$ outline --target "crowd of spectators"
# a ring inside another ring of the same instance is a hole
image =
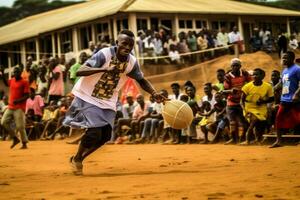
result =
[[[126,142],[133,143],[192,143],[200,140],[204,143],[215,142],[223,139],[227,143],[243,142],[247,144],[254,138],[256,143],[261,142],[262,134],[271,131],[275,119],[274,114],[279,102],[280,91],[271,89],[280,81],[280,72],[275,70],[272,73],[272,83],[268,84],[263,81],[265,74],[262,69],[257,68],[252,75],[245,71],[241,69],[242,64],[240,60],[234,58],[231,62],[232,70],[225,72],[222,68],[216,71],[218,83],[207,83],[203,85],[205,96],[201,97],[197,94],[197,89],[189,80],[183,87],[176,83],[171,84],[172,94],[168,94],[166,87],[161,93],[170,99],[177,99],[187,102],[194,111],[195,118],[191,126],[184,130],[174,130],[169,125],[165,124],[161,114],[163,102],[155,102],[150,98],[148,102],[142,95],[134,96],[127,94],[125,105],[119,104],[117,117],[111,142],[120,143]],[[82,52],[77,62],[73,57],[68,58],[67,54],[60,57],[45,57],[37,64],[33,63],[32,56],[28,57],[25,66],[21,64],[15,68],[14,75],[18,74],[29,85],[23,88],[23,94],[14,94],[20,98],[28,98],[20,109],[25,111],[26,121],[25,125],[26,133],[24,140],[26,145],[27,137],[31,139],[52,140],[59,136],[63,139],[73,131],[69,128],[62,126],[62,122],[73,97],[70,93],[71,86],[79,80],[75,73],[90,56],[110,44],[100,44],[94,45],[91,41],[90,46],[90,53]],[[235,26],[230,34],[223,28],[217,33],[204,29],[198,33],[190,31],[186,33],[182,32],[177,37],[168,35],[162,30],[158,32],[148,31],[146,33],[140,32],[137,38],[138,50],[140,55],[153,57],[164,55],[169,55],[169,62],[178,64],[186,61],[186,57],[178,54],[235,44],[240,45],[243,39]],[[271,32],[255,29],[255,33],[250,41],[253,51],[270,49]],[[15,104],[15,99],[9,99],[3,90],[0,94],[0,118],[11,128],[22,129],[11,116],[2,116],[9,104]],[[296,37],[292,35],[288,46],[286,36],[280,34],[278,41],[279,53],[286,52],[289,48],[294,49],[299,46]],[[255,99],[249,90],[249,84],[253,84],[252,77],[254,75],[254,83],[264,85],[257,91],[263,99]],[[8,80],[2,67],[0,74],[5,84],[11,88],[12,82]],[[4,141],[9,133],[0,126],[0,136]],[[199,57],[192,54],[187,57],[192,62],[198,62]],[[208,137],[209,133],[215,135],[212,139]],[[204,137],[199,136],[199,130],[203,133]],[[208,57],[213,54],[203,54]]]

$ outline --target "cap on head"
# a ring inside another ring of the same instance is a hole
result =
[[[241,60],[238,58],[233,58],[231,61],[231,65],[241,65]]]

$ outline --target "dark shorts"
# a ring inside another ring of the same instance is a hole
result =
[[[281,103],[277,112],[275,123],[276,128],[279,129],[290,129],[300,125],[300,104],[290,103]]]
[[[226,110],[227,116],[227,117],[229,120],[230,121],[243,121],[244,117],[243,112],[243,110],[241,106],[227,106]]]

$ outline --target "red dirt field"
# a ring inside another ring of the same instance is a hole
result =
[[[300,199],[300,146],[287,146],[276,149],[270,149],[265,146],[228,146],[220,144],[214,145],[158,145],[107,145],[90,156],[84,163],[84,176],[74,176],[71,172],[68,159],[77,149],[77,145],[69,145],[59,139],[54,141],[30,141],[28,150],[20,150],[18,145],[15,149],[9,149],[10,142],[0,142],[0,199],[87,199],[176,199],[180,200],[197,199],[280,199]]]

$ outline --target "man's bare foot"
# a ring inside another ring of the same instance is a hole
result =
[[[272,144],[269,148],[276,148],[281,147],[283,146],[279,143],[281,142],[276,141],[276,142]]]
[[[230,140],[224,143],[225,145],[236,144],[236,141],[234,139],[230,139]]]
[[[19,142],[20,144],[20,140],[16,137],[14,137],[13,140],[13,142],[11,146],[10,147],[11,149],[15,147]]]
[[[250,143],[250,142],[246,140],[246,141],[240,143],[240,145],[249,145]]]

